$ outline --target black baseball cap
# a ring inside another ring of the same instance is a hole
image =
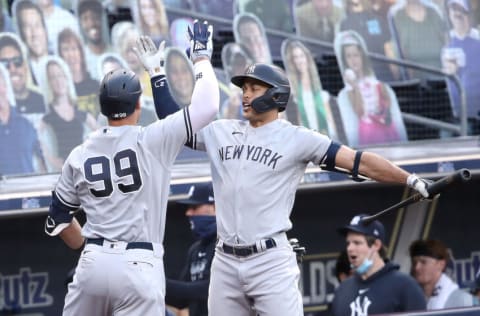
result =
[[[360,214],[355,216],[354,216],[348,225],[342,227],[337,230],[342,236],[346,236],[349,231],[350,231],[366,235],[367,236],[371,236],[381,240],[385,244],[385,230],[383,225],[380,221],[376,220],[369,223],[368,224],[362,221],[362,218],[368,216],[368,214]]]
[[[189,190],[188,194],[188,198],[181,200],[177,201],[177,203],[188,205],[212,204],[215,202],[214,197],[213,188],[211,183],[198,183],[192,185]]]

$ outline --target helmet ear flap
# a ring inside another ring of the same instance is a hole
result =
[[[278,108],[280,112],[284,111],[288,102],[290,91],[289,87],[271,87],[261,96],[253,100],[251,103],[252,108],[258,113],[262,113],[274,108]]]
[[[258,97],[251,102],[251,107],[258,113],[263,113],[275,107],[274,94],[275,94],[273,90],[275,88],[269,88],[262,96]]]
[[[274,101],[279,109],[280,112],[284,111],[288,103],[290,95],[290,88],[287,86],[281,86],[275,88],[275,92],[273,98]]]

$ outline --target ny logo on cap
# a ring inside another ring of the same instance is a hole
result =
[[[195,190],[195,186],[192,185],[189,190],[188,195],[189,199],[190,198],[193,196]]]
[[[361,216],[358,216],[358,215],[354,217],[353,218],[350,223],[350,225],[358,225],[361,219]]]
[[[254,73],[255,69],[255,65],[252,65],[248,67],[246,71],[246,74],[249,74]]]

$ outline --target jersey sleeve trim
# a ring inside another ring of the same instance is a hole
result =
[[[73,214],[79,209],[80,205],[66,202],[64,198],[61,197],[61,195],[54,191],[52,191],[52,199],[49,210],[49,214],[45,222],[45,231],[47,235],[53,236],[57,235],[67,227],[69,226],[73,218]]]
[[[76,204],[67,202],[60,194],[55,191],[53,191],[52,194],[52,198],[53,200],[53,195],[66,207],[70,208],[74,211],[78,209],[80,206],[80,204]]]
[[[194,150],[198,149],[197,148],[197,135],[195,134],[190,138],[192,139],[187,140],[187,142],[185,143],[185,147],[186,146]]]
[[[196,136],[193,132],[191,121],[190,114],[188,107],[187,107],[183,109],[184,113],[184,118],[187,135],[187,139],[185,145],[190,148],[195,149],[196,145]]]
[[[337,153],[341,146],[340,144],[332,141],[328,148],[326,153],[322,159],[320,165],[323,169],[330,171],[335,171],[335,162]]]

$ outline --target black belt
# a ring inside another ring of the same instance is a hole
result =
[[[129,242],[126,247],[127,251],[129,249],[141,249],[152,250],[153,252],[153,247],[152,243],[148,242]],[[95,238],[93,239],[88,239],[86,240],[86,244],[93,244],[101,246],[103,246],[105,239],[103,238]],[[114,248],[114,244],[112,243],[110,248]]]
[[[222,248],[223,252],[239,257],[246,257],[256,253],[258,253],[262,250],[258,250],[256,244],[245,246],[231,246],[224,243],[223,242]],[[268,238],[263,241],[265,244],[266,249],[263,250],[270,249],[276,247],[276,243],[274,239],[272,238]]]

